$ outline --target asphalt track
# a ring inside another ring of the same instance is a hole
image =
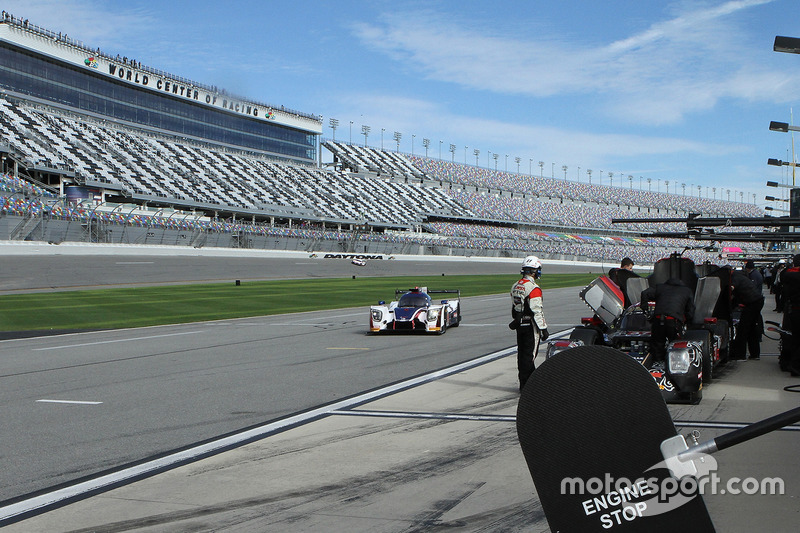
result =
[[[25,243],[9,244],[0,242],[0,294],[35,291],[88,289],[102,287],[128,287],[188,283],[207,283],[280,279],[307,279],[352,276],[433,275],[478,274],[518,274],[521,259],[482,259],[477,257],[456,259],[432,256],[396,256],[380,255],[380,259],[368,259],[363,267],[352,265],[348,258],[326,258],[327,255],[348,255],[338,254],[292,252],[245,250],[196,249],[185,247],[131,246],[116,245],[96,246],[67,243],[52,245],[41,243]],[[606,271],[611,265],[564,262],[559,263],[557,272],[591,272]]]
[[[0,342],[0,400],[4,406],[0,518],[14,500],[23,505],[34,494],[45,500],[55,487],[67,491],[79,481],[89,485],[103,473],[113,478],[90,498],[79,491],[41,515],[36,509],[9,521],[8,531],[279,531],[547,531],[518,443],[513,422],[517,396],[506,295],[464,299],[464,324],[442,336],[365,336],[366,310],[358,309],[5,341]],[[164,258],[143,254],[87,257],[21,255],[14,267],[30,275],[36,267],[52,273],[45,287],[25,280],[15,285],[5,266],[12,255],[3,255],[2,288],[9,291],[86,286],[85,270],[100,262],[91,285],[129,285],[138,283],[272,278],[272,266],[297,275],[342,272],[365,275],[375,261],[360,269],[343,260],[287,258],[205,261],[189,256]],[[771,434],[719,454],[727,476],[784,478],[785,495],[707,494],[707,503],[719,531],[795,531],[800,507],[800,467],[795,460],[800,432],[787,430]],[[798,405],[798,397],[781,389],[797,381],[776,371],[776,343],[765,341],[762,361],[733,362],[707,390],[700,406],[671,406],[673,416],[683,428],[701,427],[704,439],[727,431],[721,424],[752,422]],[[546,311],[552,332],[565,329],[586,312],[574,289],[545,290]],[[420,262],[384,262],[372,268],[410,270],[508,272],[513,282],[517,262]],[[113,475],[204,444],[219,447],[201,460],[187,459],[181,467],[159,466],[121,481]],[[63,281],[51,272],[70,268],[74,271]],[[234,441],[246,427],[244,445]]]

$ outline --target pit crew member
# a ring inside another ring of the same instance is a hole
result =
[[[654,314],[652,318],[651,341],[651,352],[654,361],[664,361],[666,354],[666,342],[674,340],[682,336],[684,325],[692,321],[695,309],[693,294],[690,288],[682,281],[676,278],[670,278],[666,282],[658,284],[641,292],[640,305],[646,310],[649,302],[654,301],[655,305]]]
[[[542,265],[537,256],[529,256],[524,259],[521,270],[522,278],[513,285],[511,291],[513,321],[509,324],[509,328],[516,331],[518,351],[517,361],[520,390],[522,390],[526,382],[535,369],[534,359],[538,351],[539,344],[547,339],[549,335],[543,309],[543,302],[542,291],[535,281],[541,276]]]

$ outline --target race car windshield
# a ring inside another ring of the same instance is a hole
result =
[[[426,294],[422,293],[407,293],[402,296],[398,302],[398,307],[413,307],[417,308],[429,306],[431,301],[430,297]]]
[[[620,328],[624,330],[633,331],[649,331],[651,328],[650,324],[643,312],[636,312],[629,314],[623,318]]]

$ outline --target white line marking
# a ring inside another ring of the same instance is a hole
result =
[[[305,423],[360,404],[473,368],[516,353],[515,346],[459,364],[347,399],[317,408],[220,439],[213,441],[157,459],[34,497],[0,508],[0,524],[19,515],[45,510],[50,507],[81,496],[87,493],[99,490],[143,476],[155,474],[159,471],[192,461],[201,456],[217,452],[250,440],[263,438],[280,430]]]
[[[195,331],[183,332],[167,334],[138,337],[123,339],[110,340],[66,345],[40,348],[33,348],[32,351],[44,351],[69,348],[106,344],[135,341],[174,336],[188,335],[193,334],[200,333],[204,330],[197,330]]]
[[[322,322],[310,323],[306,322],[302,323],[298,322],[299,323],[279,323],[263,324],[266,326],[278,326],[282,327],[293,326],[301,326],[305,327],[314,326],[330,326],[339,325],[334,323],[328,322]]]
[[[104,403],[97,401],[82,401],[62,400],[40,399],[35,402],[48,403],[70,404],[91,405],[98,405]]]

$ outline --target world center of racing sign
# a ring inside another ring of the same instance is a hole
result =
[[[64,35],[31,25],[12,23],[0,23],[0,39],[44,56],[81,68],[96,75],[100,75],[162,94],[188,100],[202,105],[259,120],[268,121],[318,134],[322,134],[322,118],[316,115],[293,112],[282,107],[248,101],[212,87],[197,83],[166,72],[144,66],[136,59],[118,56],[112,57],[98,49],[91,49],[83,44]]]

